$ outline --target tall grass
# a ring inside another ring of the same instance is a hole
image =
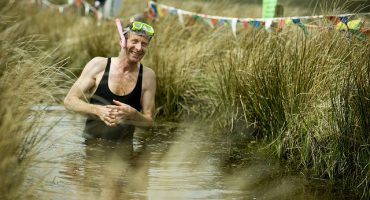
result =
[[[162,116],[166,116],[166,118],[177,119],[196,113],[206,112],[207,102],[207,78],[207,66],[204,66],[202,54],[204,47],[203,43],[196,43],[206,38],[207,29],[202,29],[202,27],[187,29],[183,29],[180,24],[174,22],[173,19],[168,18],[166,22],[156,24],[156,29],[161,31],[157,35],[152,44],[147,57],[145,61],[149,63],[149,66],[154,68],[158,77],[157,82],[158,86],[156,104],[159,105],[157,109],[157,115]]]
[[[322,32],[314,33],[308,38],[299,33],[289,33],[276,36],[262,32],[257,33],[246,35],[248,39],[238,38],[240,42],[227,56],[215,61],[216,69],[215,73],[219,74],[219,102],[229,109],[220,109],[220,120],[228,120],[231,128],[240,119],[244,119],[245,126],[252,124],[255,129],[254,136],[267,143],[270,151],[281,158],[294,168],[316,177],[327,178],[338,184],[362,194],[364,198],[368,198],[369,168],[370,159],[369,149],[369,87],[369,41],[348,40],[344,34]],[[225,111],[232,112],[225,115]]]
[[[20,16],[11,15],[12,9],[19,7],[18,2],[3,2],[0,19],[1,23],[0,34],[0,88],[1,92],[0,97],[0,113],[2,117],[0,119],[0,150],[1,154],[0,159],[0,199],[27,199],[32,198],[32,194],[31,187],[26,187],[26,181],[25,179],[27,170],[35,161],[35,156],[38,153],[37,146],[42,140],[46,139],[44,133],[37,128],[38,120],[45,111],[31,111],[34,105],[42,103],[57,103],[56,97],[63,93],[60,89],[60,85],[65,79],[64,75],[60,71],[60,64],[52,64],[51,59],[50,52],[41,49],[43,42],[42,37],[35,35],[24,35],[24,25],[27,24],[27,19]]]
[[[370,73],[369,44],[367,44],[367,51],[353,52],[348,57],[362,56],[366,59],[349,59],[349,66],[351,67],[347,72],[342,80],[337,80],[343,86],[332,95],[332,106],[333,110],[332,117],[332,130],[338,135],[336,152],[338,163],[335,169],[338,174],[346,178],[342,185],[355,187],[363,189],[362,196],[366,198],[370,196],[370,150],[370,117]]]
[[[191,116],[206,116],[211,117],[213,124],[229,133],[241,133],[252,136],[266,144],[266,149],[293,168],[306,174],[310,177],[330,180],[337,186],[351,190],[364,198],[369,197],[368,189],[369,185],[369,113],[369,40],[361,41],[354,38],[349,39],[347,34],[330,31],[314,31],[307,37],[299,30],[294,28],[279,34],[269,33],[264,30],[251,30],[240,34],[234,39],[227,27],[210,33],[207,27],[194,26],[181,29],[169,19],[163,19],[156,24],[157,38],[149,59],[159,78],[157,102],[164,107],[161,115],[180,116],[187,114]],[[186,58],[185,62],[180,58]]]

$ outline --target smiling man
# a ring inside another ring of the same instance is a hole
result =
[[[88,115],[83,136],[87,139],[96,138],[100,138],[117,141],[132,138],[136,126],[140,126],[147,127],[152,125],[155,106],[155,98],[156,82],[155,73],[149,68],[143,66],[140,62],[146,52],[150,41],[154,34],[153,28],[149,25],[138,21],[134,21],[127,26],[121,34],[122,40],[127,42],[121,42],[121,50],[118,57],[107,58],[101,57],[96,57],[87,63],[80,76],[71,88],[64,101],[65,107],[70,110],[86,114]]]

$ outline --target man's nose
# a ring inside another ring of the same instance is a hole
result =
[[[140,51],[144,48],[143,47],[141,43],[137,43],[135,47],[135,48]]]

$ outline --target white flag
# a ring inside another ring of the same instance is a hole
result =
[[[270,30],[272,24],[272,20],[268,19],[270,20],[266,20],[265,23],[265,28],[266,30]]]
[[[185,26],[183,17],[183,13],[182,10],[178,9],[180,10],[177,11],[180,23],[182,26]]]
[[[236,37],[236,27],[238,20],[237,18],[233,18],[231,24],[231,28],[234,36]]]

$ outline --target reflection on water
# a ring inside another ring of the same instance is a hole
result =
[[[151,131],[137,130],[133,139],[122,143],[117,143],[100,140],[85,141],[81,136],[85,119],[62,112],[58,115],[49,114],[41,125],[46,130],[53,128],[48,133],[48,137],[40,148],[39,161],[30,170],[28,180],[37,188],[35,195],[41,199],[153,199],[157,200],[176,199],[340,199],[335,194],[318,190],[310,190],[303,178],[296,176],[282,176],[280,166],[273,162],[251,154],[249,158],[240,158],[248,161],[243,168],[225,165],[225,159],[230,156],[230,143],[220,136],[207,132],[205,128],[195,127],[188,124],[159,124]]]

